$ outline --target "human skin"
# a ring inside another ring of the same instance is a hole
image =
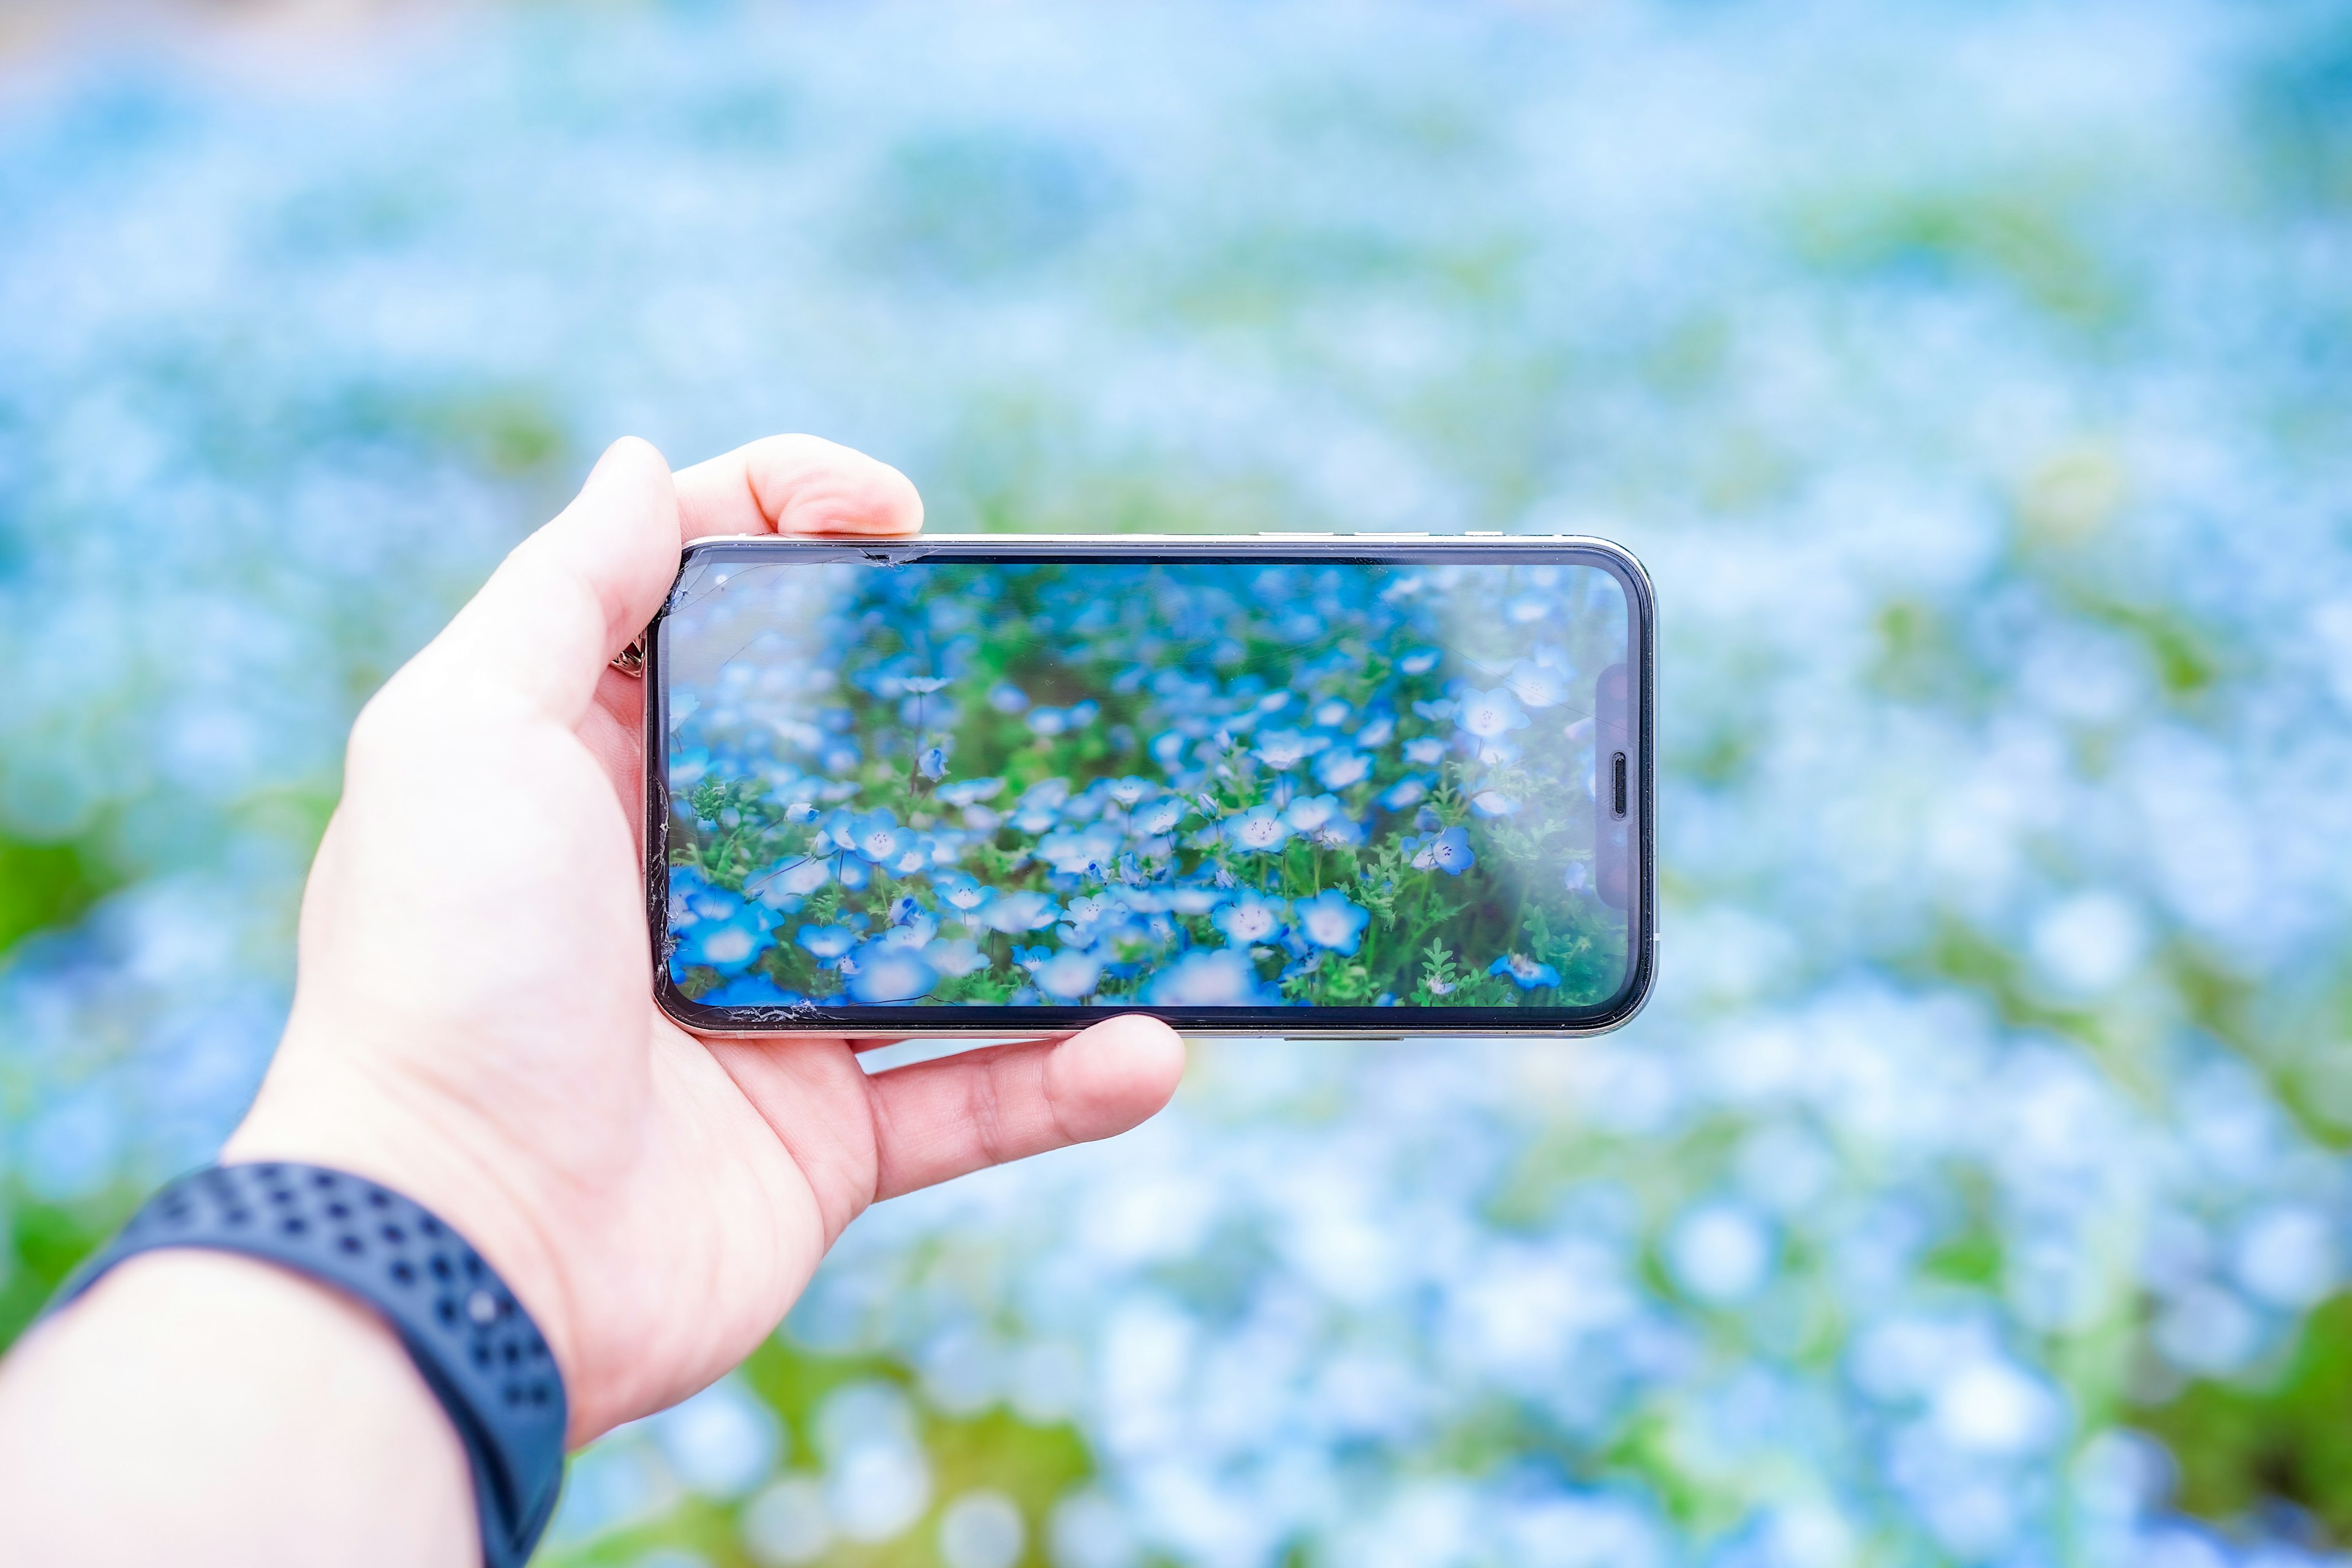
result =
[[[872,458],[809,437],[775,437],[675,474],[646,443],[616,443],[565,511],[515,550],[470,604],[366,705],[351,734],[343,797],[323,837],[303,901],[294,1007],[261,1091],[222,1157],[305,1161],[358,1173],[413,1197],[457,1226],[502,1275],[544,1332],[565,1378],[573,1446],[704,1387],[772,1331],[840,1231],[868,1205],[985,1166],[1128,1130],[1166,1103],[1183,1068],[1181,1042],[1157,1020],[1122,1016],[1064,1039],[1003,1047],[868,1076],[845,1040],[744,1042],[697,1038],[655,1009],[638,856],[642,684],[607,668],[667,594],[685,539],[716,533],[903,534],[920,527],[920,500],[905,477]],[[164,1252],[132,1260],[27,1338],[0,1369],[0,1561],[47,1563],[479,1562],[469,1486],[454,1434],[382,1321],[337,1293],[268,1265],[218,1254]]]

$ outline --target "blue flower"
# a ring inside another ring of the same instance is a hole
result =
[[[1004,788],[1004,781],[1000,776],[960,781],[940,786],[937,796],[943,804],[957,807],[965,807],[991,799]]]
[[[1446,749],[1445,741],[1433,737],[1420,737],[1406,742],[1402,749],[1407,761],[1419,765],[1433,765],[1443,761]]]
[[[841,860],[835,872],[841,886],[851,890],[862,890],[872,881],[872,870],[863,859],[856,857],[846,857]]]
[[[1438,649],[1421,649],[1406,655],[1398,661],[1398,669],[1408,675],[1418,675],[1427,673],[1437,666],[1442,656]]]
[[[1136,811],[1130,821],[1130,831],[1140,837],[1160,837],[1174,832],[1188,809],[1181,796],[1169,795],[1142,806]]]
[[[694,868],[682,867],[672,868],[669,879],[669,921],[674,931],[706,921],[724,921],[732,916],[741,901],[733,894],[712,885]]]
[[[1043,929],[1055,923],[1059,915],[1054,901],[1042,893],[1025,889],[1003,894],[986,905],[982,913],[982,921],[995,931],[1010,934]]]
[[[1034,982],[1041,992],[1060,1001],[1076,1001],[1091,994],[1100,983],[1104,963],[1099,958],[1074,949],[1065,949],[1032,970]]]
[[[828,860],[814,858],[790,858],[777,862],[747,880],[746,889],[772,906],[782,901],[801,899],[816,890],[831,879],[832,873]]]
[[[1523,658],[1513,666],[1505,683],[1510,693],[1528,707],[1538,709],[1555,706],[1567,700],[1570,694],[1565,668]]]
[[[948,752],[945,747],[934,744],[919,754],[916,769],[921,777],[936,781],[944,778],[948,771]]]
[[[1361,933],[1370,919],[1370,912],[1354,903],[1338,889],[1327,889],[1311,899],[1299,901],[1293,910],[1297,931],[1316,946],[1352,956],[1359,949]]]
[[[1255,754],[1269,767],[1278,772],[1287,772],[1299,766],[1309,755],[1325,748],[1329,742],[1322,738],[1290,731],[1272,731],[1261,735]]]
[[[986,905],[996,897],[994,889],[980,884],[970,875],[959,870],[934,871],[931,880],[942,901],[968,917]]]
[[[1325,794],[1314,796],[1302,796],[1292,801],[1284,813],[1286,820],[1295,828],[1303,833],[1313,834],[1342,814],[1341,805],[1334,795]]]
[[[1239,948],[1272,942],[1282,930],[1286,912],[1282,900],[1268,898],[1255,889],[1244,890],[1238,899],[1215,910],[1210,918],[1212,924]]]
[[[1497,959],[1487,968],[1488,974],[1507,975],[1524,991],[1545,987],[1558,987],[1561,977],[1553,966],[1538,963],[1533,959],[1515,952]]]
[[[934,939],[922,949],[925,959],[942,973],[952,976],[961,976],[986,967],[989,961],[971,938]]]
[[[1030,699],[1022,689],[1009,682],[1000,682],[987,693],[987,701],[999,711],[1010,715],[1016,715],[1025,710],[1030,705]]]
[[[1389,811],[1401,811],[1419,804],[1427,797],[1429,791],[1426,782],[1415,776],[1408,776],[1400,780],[1379,797],[1379,804]]]
[[[1249,853],[1258,853],[1279,850],[1290,837],[1291,827],[1272,805],[1261,805],[1252,808],[1224,824],[1225,837],[1235,848]]]
[[[1394,735],[1395,721],[1392,714],[1382,712],[1371,716],[1357,731],[1354,737],[1356,745],[1368,749],[1377,748],[1384,744]]]
[[[1457,877],[1475,864],[1475,854],[1471,847],[1465,828],[1456,826],[1441,831],[1422,846],[1410,862],[1416,868],[1426,869],[1434,868]]]
[[[1113,782],[1107,786],[1106,792],[1109,798],[1124,808],[1131,809],[1157,791],[1158,786],[1150,781],[1139,776],[1129,775]]]
[[[882,864],[893,860],[907,840],[895,814],[887,808],[878,808],[853,820],[848,826],[847,847],[870,863]]]
[[[794,942],[820,961],[821,966],[829,967],[855,945],[857,939],[855,931],[843,925],[803,926],[794,935]]]
[[[1498,689],[1491,691],[1467,690],[1461,698],[1454,718],[1457,727],[1483,741],[1496,739],[1507,731],[1528,727],[1531,721],[1509,689]]]
[[[765,974],[746,973],[731,979],[724,985],[700,998],[703,1005],[720,1007],[785,1006],[799,1005],[805,1000],[800,994],[782,989]]]
[[[680,937],[673,956],[674,968],[678,965],[709,967],[724,974],[736,974],[747,970],[766,943],[764,938],[773,923],[773,916],[762,906],[740,904],[725,920],[700,920]]]
[[[1318,780],[1330,789],[1346,788],[1362,781],[1370,774],[1372,761],[1366,753],[1349,749],[1326,751],[1315,760],[1313,771]]]
[[[1520,809],[1520,802],[1496,790],[1488,789],[1479,792],[1472,797],[1472,807],[1476,814],[1485,817],[1508,816]]]
[[[919,947],[891,942],[886,938],[866,942],[840,963],[841,972],[848,977],[846,990],[853,1001],[865,1005],[903,1003],[927,994],[936,986],[939,976]]]
[[[1149,1005],[1162,1006],[1242,1006],[1279,1005],[1281,995],[1260,984],[1253,964],[1244,952],[1230,948],[1190,951],[1147,983],[1141,999]]]

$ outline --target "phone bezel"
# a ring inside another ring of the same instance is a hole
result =
[[[682,553],[678,579],[644,637],[644,864],[656,1000],[665,1015],[697,1035],[773,1038],[1015,1038],[1063,1035],[1109,1016],[1145,1012],[1188,1034],[1307,1038],[1583,1036],[1617,1028],[1639,1013],[1654,986],[1656,958],[1654,803],[1655,605],[1650,578],[1635,556],[1613,542],[1583,536],[1339,534],[1241,535],[932,535],[901,539],[797,539],[769,535],[711,535],[688,542]],[[685,997],[670,976],[667,931],[670,811],[667,762],[667,698],[663,671],[663,623],[689,574],[716,554],[749,563],[964,563],[989,561],[1076,563],[1228,561],[1286,564],[1507,563],[1540,561],[1596,566],[1612,574],[1626,594],[1635,681],[1631,835],[1636,858],[1626,983],[1607,1003],[1580,1008],[1389,1007],[929,1006],[799,1005],[788,1007],[712,1007]]]

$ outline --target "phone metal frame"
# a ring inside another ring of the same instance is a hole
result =
[[[645,870],[656,1001],[667,1016],[699,1036],[772,1039],[814,1037],[885,1041],[909,1038],[1006,1039],[1062,1035],[1110,1016],[1139,1012],[1160,1017],[1186,1035],[1366,1039],[1585,1036],[1618,1028],[1640,1012],[1654,985],[1657,945],[1654,835],[1655,602],[1651,581],[1637,557],[1612,541],[1582,536],[1267,533],[1254,535],[931,534],[900,539],[787,538],[772,534],[699,536],[684,546],[678,579],[643,637]],[[677,990],[669,972],[667,932],[670,812],[667,762],[667,698],[663,671],[663,623],[689,571],[719,552],[751,562],[860,562],[878,565],[995,560],[1052,563],[1250,561],[1276,564],[1509,563],[1528,560],[1596,566],[1612,574],[1626,593],[1634,676],[1629,826],[1634,860],[1626,984],[1609,1002],[1582,1008],[1252,1007],[877,1005],[718,1008],[693,1002]]]

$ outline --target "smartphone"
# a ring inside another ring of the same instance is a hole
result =
[[[645,643],[647,900],[659,1005],[700,1034],[1018,1037],[1064,1032],[1118,1012],[1150,1012],[1191,1033],[1360,1037],[1595,1033],[1622,1024],[1643,1005],[1654,971],[1653,591],[1630,552],[1595,538],[1378,536],[936,536],[895,542],[722,537],[695,542]]]

